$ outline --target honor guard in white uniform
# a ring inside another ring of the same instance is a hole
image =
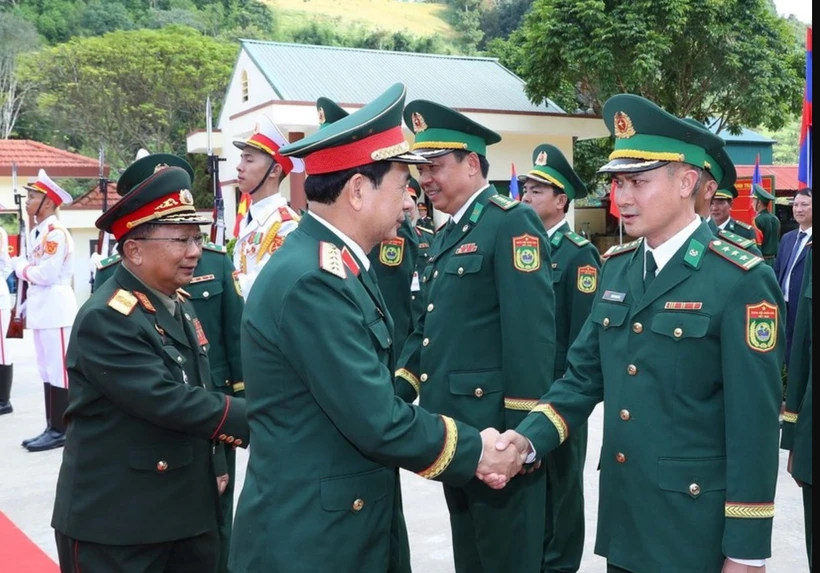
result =
[[[301,159],[280,156],[278,149],[288,143],[270,119],[263,115],[259,117],[251,137],[244,141],[233,141],[234,145],[242,150],[240,163],[237,168],[238,185],[242,195],[240,207],[250,205],[239,224],[234,254],[234,264],[239,284],[246,301],[253,284],[260,271],[270,257],[283,243],[286,236],[297,227],[300,216],[289,207],[286,200],[279,192],[279,185],[289,173],[302,173],[305,165]]]
[[[0,415],[12,413],[13,409],[10,400],[11,385],[13,378],[13,368],[6,341],[6,336],[10,319],[10,312],[13,304],[7,283],[7,279],[13,270],[9,252],[8,233],[0,226],[0,351]]]
[[[26,203],[27,214],[34,219],[35,225],[29,236],[30,258],[17,257],[13,259],[14,270],[19,280],[29,283],[25,305],[26,328],[33,330],[37,365],[44,384],[47,426],[42,434],[22,443],[30,451],[41,451],[63,446],[65,441],[65,427],[63,416],[67,404],[68,380],[65,364],[65,355],[71,329],[77,310],[77,305],[72,286],[74,263],[74,242],[67,229],[59,221],[56,214],[59,206],[73,202],[71,196],[48,177],[42,168],[35,182],[24,187],[28,192]]]

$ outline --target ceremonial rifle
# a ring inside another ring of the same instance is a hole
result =
[[[211,228],[210,238],[211,242],[221,246],[225,245],[225,226],[224,201],[219,176],[219,162],[224,160],[218,156],[214,154],[212,142],[212,109],[210,97],[206,99],[206,134],[208,161],[207,172],[211,179],[211,183],[213,192],[214,214],[214,221]]]
[[[25,327],[24,307],[27,294],[28,282],[18,277],[15,305],[10,314],[10,320],[6,336],[8,338],[22,339]],[[24,199],[22,194],[18,193],[17,184],[17,168],[16,163],[12,163],[12,185],[15,203],[18,209],[18,256],[28,259],[26,215],[24,212]]]
[[[107,188],[108,184],[108,180],[105,175],[105,162],[104,147],[102,142],[100,142],[98,158],[99,167],[98,186],[102,196],[102,212],[105,213],[108,207]],[[110,256],[110,234],[104,231],[100,230],[98,234],[98,239],[96,249],[97,259],[100,260]],[[96,269],[92,268],[90,272],[90,278],[91,290],[93,293],[93,286],[95,278]]]

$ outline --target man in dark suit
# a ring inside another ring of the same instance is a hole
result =
[[[786,340],[786,358],[787,364],[789,359],[800,290],[803,281],[804,267],[806,255],[806,244],[812,241],[812,188],[805,188],[800,190],[794,198],[793,209],[794,218],[800,228],[788,232],[782,237],[775,262],[774,269],[785,298],[787,305]]]

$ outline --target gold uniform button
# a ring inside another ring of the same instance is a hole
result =
[[[463,267],[459,267],[457,271],[457,273],[459,276],[463,275],[464,271]]]
[[[422,373],[420,377],[420,381],[422,382],[426,382],[428,380],[428,376],[426,373]]]
[[[434,304],[432,303],[430,303],[427,308],[428,313],[429,312],[432,312],[434,309]]]
[[[682,337],[683,333],[683,331],[682,329],[678,327],[679,328],[675,328],[673,332],[674,336],[674,337],[678,338]]]
[[[617,463],[621,463],[622,464],[626,462],[627,460],[626,456],[622,453],[617,453],[615,457]]]
[[[429,338],[424,338],[422,343],[425,347],[429,345],[430,341]]]
[[[235,446],[239,446],[243,443],[241,439],[235,439],[234,444]]]
[[[689,492],[692,496],[696,496],[700,495],[701,491],[701,487],[696,483],[692,483],[689,487]]]
[[[364,501],[360,497],[353,502],[352,507],[353,511],[357,512],[362,510],[364,506]]]
[[[621,419],[624,421],[627,421],[631,419],[631,415],[629,411],[625,409],[622,409],[619,414]]]
[[[168,464],[165,460],[161,460],[157,463],[156,467],[159,472],[163,472],[167,470],[168,468]]]
[[[610,319],[607,317],[606,316],[603,320],[603,325],[604,327],[608,327],[610,324]]]
[[[483,389],[481,388],[476,388],[474,392],[474,395],[478,398],[479,398],[483,397],[484,393]]]
[[[415,295],[411,295],[411,300],[415,300],[416,298],[416,296]]]
[[[638,371],[637,367],[633,364],[629,364],[627,368],[627,373],[631,376],[632,376],[636,375]]]
[[[639,334],[643,332],[643,326],[640,322],[635,322],[632,326],[633,332]]]
[[[204,291],[203,293],[203,297],[206,298],[210,297],[209,296],[209,291]]]

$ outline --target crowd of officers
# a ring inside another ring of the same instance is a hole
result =
[[[678,119],[641,97],[625,94],[607,100],[602,114],[616,147],[602,172],[611,176],[624,229],[635,241],[613,247],[603,255],[565,219],[571,202],[587,195],[586,187],[557,146],[538,145],[523,183],[522,203],[499,194],[488,181],[487,148],[501,136],[446,106],[420,99],[405,104],[405,87],[398,83],[352,115],[325,97],[316,101],[321,130],[291,144],[265,116],[241,148],[237,179],[246,205],[231,260],[224,247],[204,241],[190,191],[194,172],[184,160],[169,154],[143,154],[122,174],[116,189],[122,197],[96,224],[116,240],[118,254],[99,262],[91,298],[77,311],[70,285],[74,243],[54,213],[71,198],[43,172],[28,188],[27,213],[35,219],[31,259],[3,260],[4,268],[29,284],[27,314],[45,387],[46,430],[23,445],[33,452],[65,445],[52,521],[62,572],[409,573],[409,544],[402,508],[398,467],[444,483],[457,573],[562,573],[579,571],[585,535],[583,476],[587,447],[587,418],[600,401],[605,406],[596,548],[612,573],[762,571],[771,552],[787,306],[771,264],[779,230],[768,218],[769,193],[754,187],[759,215],[752,226],[730,219],[736,172],[720,139],[696,122]],[[782,447],[791,451],[789,470],[804,490],[809,561],[811,544],[811,238],[800,237],[806,273],[788,304],[795,307]],[[306,171],[307,212],[295,213],[278,191],[285,176]],[[246,478],[234,516],[235,449],[252,443]],[[11,375],[0,365],[0,405],[9,404]],[[421,195],[449,220],[436,231]],[[415,136],[411,147],[403,138],[402,119]],[[9,306],[0,292],[0,311],[5,322]]]

